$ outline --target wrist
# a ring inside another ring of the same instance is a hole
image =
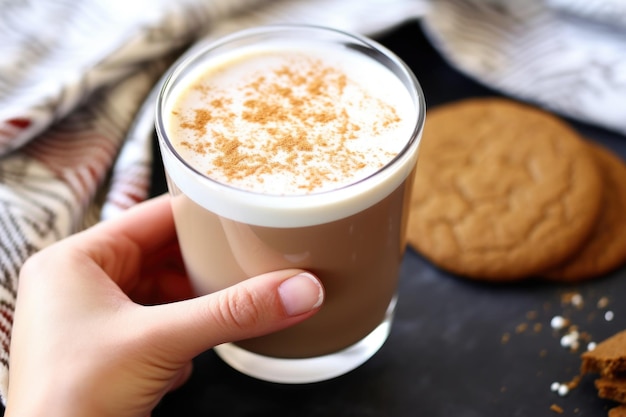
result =
[[[93,413],[83,399],[79,398],[75,395],[64,395],[62,389],[51,389],[49,392],[37,394],[34,390],[23,390],[18,394],[12,395],[10,386],[4,417],[34,417],[38,416],[57,417],[68,417],[91,416],[96,417],[99,415]]]

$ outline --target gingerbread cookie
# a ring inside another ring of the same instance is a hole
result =
[[[582,360],[581,371],[583,374],[592,373],[600,374],[603,378],[616,379],[626,374],[626,330],[615,334],[597,345],[593,350],[585,352],[581,355]]]
[[[599,374],[601,378],[595,379],[594,384],[600,398],[608,399],[623,404],[614,408],[609,411],[609,417],[626,417],[626,373],[626,330],[615,334],[598,344],[593,350],[584,352],[581,356],[582,361],[581,366],[581,371],[582,375],[590,373]]]
[[[618,379],[600,378],[596,380],[595,379],[594,384],[598,392],[598,396],[601,398],[610,400],[621,403],[626,403],[626,379]]]
[[[609,410],[608,415],[608,417],[626,417],[626,405],[620,405]]]
[[[407,237],[409,244],[441,268],[460,275],[489,281],[512,281],[535,275],[561,263],[581,247],[593,228],[600,209],[601,195],[601,178],[586,145],[572,129],[552,115],[525,105],[502,99],[489,98],[467,100],[443,106],[428,113],[415,179]]]
[[[579,252],[563,265],[545,273],[544,277],[555,280],[573,282],[596,277],[606,274],[626,262],[626,164],[614,154],[598,145],[589,143],[589,148],[595,159],[603,180],[603,203],[597,223],[588,241]]]

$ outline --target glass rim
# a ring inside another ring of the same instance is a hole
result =
[[[268,199],[303,199],[338,193],[366,182],[382,174],[398,164],[403,160],[413,147],[417,147],[424,125],[426,110],[425,99],[421,85],[412,71],[405,62],[389,49],[368,37],[335,28],[308,24],[271,24],[240,30],[213,40],[200,42],[186,52],[170,66],[162,78],[158,91],[155,112],[155,126],[158,139],[172,156],[198,179],[215,187],[229,192]],[[163,114],[167,97],[174,83],[205,54],[236,41],[256,36],[289,31],[306,31],[330,33],[356,42],[356,44],[366,48],[391,62],[395,68],[400,70],[405,79],[401,78],[391,67],[387,66],[410,92],[411,97],[415,97],[415,102],[417,115],[409,138],[400,151],[383,166],[372,173],[355,181],[330,189],[314,192],[298,194],[277,194],[260,192],[243,188],[228,184],[205,175],[183,158],[170,140],[165,125]]]

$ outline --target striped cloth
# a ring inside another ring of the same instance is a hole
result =
[[[419,18],[428,36],[450,63],[477,80],[510,95],[622,133],[626,133],[626,77],[625,6],[621,0],[251,0],[34,0],[28,1],[0,0],[0,158],[0,397],[6,398],[10,336],[19,270],[27,256],[104,218],[112,217],[147,197],[150,175],[153,102],[157,80],[177,55],[196,40],[214,37],[249,26],[281,22],[322,24],[373,36],[404,21]]]
[[[433,43],[447,58],[452,65],[479,81],[512,96],[547,108],[564,115],[626,134],[626,0],[445,0],[434,2],[427,18],[422,21],[424,29]]]

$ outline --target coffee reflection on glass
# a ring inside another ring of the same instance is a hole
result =
[[[377,352],[388,337],[395,307],[399,270],[405,246],[405,231],[414,168],[425,115],[423,94],[410,69],[388,50],[369,39],[326,28],[306,26],[271,26],[246,30],[191,50],[167,74],[157,104],[156,128],[168,182],[179,241],[189,275],[198,295],[217,291],[258,274],[286,268],[303,268],[316,274],[322,281],[326,292],[325,304],[315,316],[293,327],[268,335],[215,347],[217,354],[235,369],[259,379],[285,383],[308,383],[332,378],[356,368]]]

